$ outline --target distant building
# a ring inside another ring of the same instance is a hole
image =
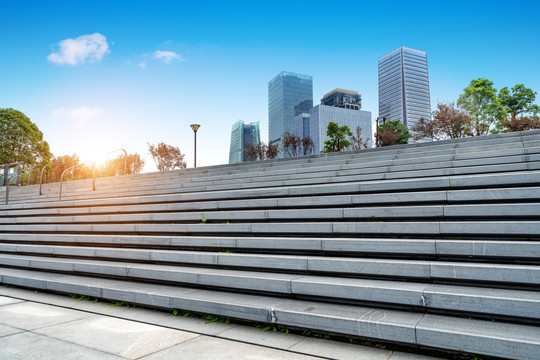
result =
[[[339,126],[347,125],[356,136],[356,126],[360,126],[362,130],[362,137],[369,140],[369,147],[372,147],[372,125],[371,112],[361,110],[335,106],[327,106],[322,104],[316,106],[310,110],[309,118],[310,136],[314,144],[315,153],[322,153],[324,149],[324,142],[329,139],[326,134],[328,123],[332,121],[338,123]]]
[[[411,129],[416,124],[420,118],[431,119],[430,89],[429,84],[427,60],[426,52],[405,47],[400,47],[385,55],[378,60],[379,98],[379,116],[380,120],[401,120],[407,128]]]
[[[314,107],[309,110],[309,114],[303,113],[296,115],[295,120],[295,135],[302,137],[310,136],[314,144],[315,149],[315,153],[321,153],[324,149],[324,141],[328,140],[326,133],[329,122],[333,121],[339,124],[340,126],[347,125],[356,136],[356,129],[359,125],[362,130],[362,137],[369,140],[369,146],[371,146],[372,140],[372,135],[371,112],[361,110],[361,95],[355,91],[338,88],[324,95],[321,100],[321,104]]]
[[[230,164],[234,163],[238,163],[246,161],[244,154],[244,150],[246,145],[255,146],[260,143],[260,133],[259,122],[249,123],[251,124],[246,124],[241,119],[232,126],[231,137],[229,160]]]
[[[268,84],[268,108],[269,130],[269,140],[275,144],[281,145],[281,138],[284,132],[294,133],[295,128],[294,123],[295,115],[302,113],[311,108],[313,101],[313,95],[312,76],[298,74],[283,71],[271,80]],[[283,157],[284,155],[281,151],[278,157]]]

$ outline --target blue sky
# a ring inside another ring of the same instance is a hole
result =
[[[329,2],[315,1],[208,1],[204,2],[182,1],[0,1],[0,108],[15,108],[25,113],[43,132],[55,155],[77,153],[82,160],[90,160],[119,147],[141,154],[147,162],[146,170],[155,170],[145,144],[162,141],[182,148],[189,166],[193,166],[193,133],[188,124],[199,123],[197,161],[199,166],[227,163],[231,125],[239,119],[260,122],[262,139],[266,142],[268,133],[267,82],[282,70],[313,75],[315,103],[326,93],[338,87],[356,90],[362,94],[364,110],[371,111],[373,120],[377,115],[377,59],[401,45],[427,51],[432,103],[454,101],[471,80],[482,77],[494,81],[496,89],[521,83],[540,93],[540,29],[538,25],[539,1],[380,1]]]

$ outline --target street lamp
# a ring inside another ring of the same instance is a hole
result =
[[[196,169],[196,135],[198,128],[199,130],[200,125],[198,124],[192,124],[189,126],[193,129],[194,133],[194,166]]]

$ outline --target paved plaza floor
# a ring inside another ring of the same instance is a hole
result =
[[[198,317],[173,316],[162,311],[139,308],[114,307],[108,302],[78,301],[65,295],[38,292],[17,288],[0,288],[0,359],[12,360],[23,359],[142,359],[146,360],[163,359],[212,359],[216,360],[225,359],[289,359],[293,360],[324,359],[425,360],[434,358],[419,355],[367,347],[351,344],[272,331],[263,331],[254,327],[235,324],[210,323]]]

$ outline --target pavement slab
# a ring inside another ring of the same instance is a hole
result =
[[[24,330],[16,328],[6,325],[0,324],[0,338],[6,336],[18,333],[25,331]]]
[[[13,304],[16,303],[24,301],[22,300],[13,298],[2,296],[0,296],[0,306],[5,305]]]
[[[349,360],[385,360],[389,359],[393,352],[386,350],[344,343],[333,342],[322,339],[312,338],[303,338],[302,340],[290,348],[288,350],[305,353],[307,352],[332,359]]]
[[[19,360],[27,360],[31,359],[50,360],[56,359],[69,360],[89,359],[96,360],[120,360],[124,358],[67,342],[33,333],[27,332],[17,334],[0,338],[0,359]]]
[[[19,302],[15,304],[0,306],[0,320],[2,324],[26,330],[32,330],[77,320],[90,316],[90,314],[78,311],[42,304],[31,302]]]
[[[271,348],[253,345],[224,339],[205,337],[199,337],[145,357],[140,360],[178,360],[181,353],[181,360],[198,360],[202,359],[223,360],[228,360],[232,359],[239,360],[309,360],[322,359],[324,358],[304,355]]]
[[[199,336],[198,334],[175,330],[104,316],[95,315],[87,318],[36,330],[40,334],[68,342],[120,356],[129,359],[136,359],[161,350]]]

